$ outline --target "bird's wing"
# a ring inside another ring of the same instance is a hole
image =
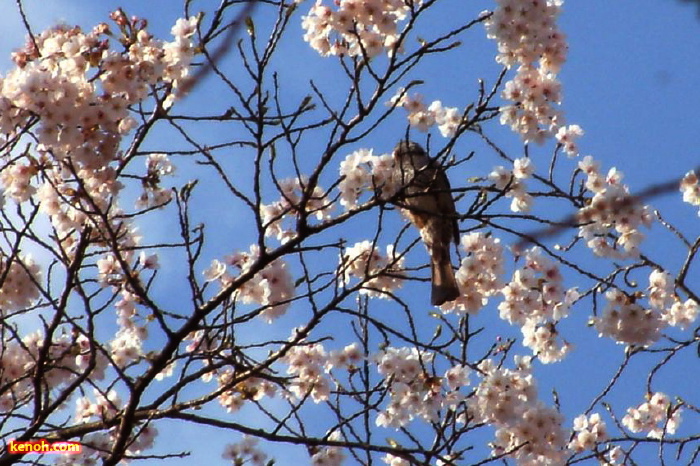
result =
[[[443,215],[451,218],[452,238],[456,244],[459,244],[459,227],[456,208],[449,181],[444,171],[441,168],[436,170],[436,178],[435,183],[436,187],[440,186],[437,193],[438,201],[438,211]]]
[[[434,159],[430,159],[427,167],[416,176],[416,187],[423,192],[431,191],[432,202],[430,211],[445,218],[446,222],[449,221],[451,229],[450,234],[451,239],[458,245],[459,239],[459,228],[456,208],[452,194],[448,177],[438,162]]]

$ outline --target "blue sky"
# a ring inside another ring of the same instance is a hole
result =
[[[581,154],[591,154],[602,161],[604,170],[615,165],[626,174],[625,179],[633,191],[680,176],[700,163],[698,147],[700,95],[698,76],[700,68],[700,20],[695,7],[676,0],[599,0],[567,1],[559,25],[569,39],[569,57],[560,74],[564,95],[563,108],[569,123],[580,124],[587,133],[580,141]],[[593,330],[583,332],[590,310],[576,309],[567,326],[576,337],[577,349],[561,365],[536,367],[543,399],[550,403],[550,388],[557,386],[566,405],[567,424],[601,390],[607,375],[623,358],[622,348],[607,340],[598,339]],[[492,79],[499,70],[494,61],[495,43],[486,40],[483,28],[478,26],[463,36],[463,46],[451,53],[449,62],[436,59],[431,69],[423,67],[415,77],[427,81],[420,89],[427,101],[438,100],[449,106],[463,102],[475,94],[477,78]],[[182,13],[175,0],[111,2],[71,1],[27,2],[28,17],[36,32],[58,21],[89,27],[106,19],[109,11],[120,4],[127,12],[149,18],[152,32],[166,40],[171,25]],[[289,31],[299,36],[283,44],[283,58],[277,62],[291,96],[298,98],[308,93],[308,78],[318,79],[321,87],[332,92],[333,76],[340,71],[303,44],[299,17],[311,4],[309,0],[302,3]],[[423,28],[428,38],[432,29],[441,30],[494,6],[492,1],[443,0],[438,11]],[[207,431],[208,448],[201,448],[203,438],[188,427],[174,425],[167,428],[182,448],[190,448],[195,454],[190,461],[218,461],[225,434]],[[698,231],[697,209],[680,202],[680,193],[674,192],[650,202],[690,236]],[[0,62],[3,74],[9,68],[8,54],[24,41],[14,1],[0,4],[6,31],[0,38]],[[362,147],[374,147],[377,154],[391,150],[405,123],[399,112],[383,131],[369,138]],[[691,396],[687,383],[687,366],[698,362],[690,358],[677,361],[666,371],[666,384],[658,388]],[[625,407],[642,402],[643,384],[638,381],[643,364],[631,372],[612,400],[627,400]],[[655,228],[660,237],[646,244],[650,254],[674,271],[683,257],[668,247],[667,236]],[[222,241],[232,232],[240,233],[240,223],[230,211],[220,217],[222,240],[209,251],[212,258],[231,252],[232,245]],[[506,128],[495,128],[496,122],[489,128],[502,145],[514,154],[523,153],[519,138]],[[493,326],[516,336],[518,332],[483,310],[477,323]],[[535,162],[547,163],[551,147],[532,149]],[[303,461],[305,453],[295,448],[278,465],[293,464],[292,459]],[[200,216],[217,215],[221,206],[203,203]],[[197,110],[198,101],[193,95],[182,103],[181,112]],[[283,339],[290,331],[283,320],[278,327],[267,329]],[[490,164],[477,162],[470,169],[484,175]],[[236,247],[247,248],[246,232],[236,237]],[[167,136],[152,142],[154,149],[167,148]],[[155,221],[144,226],[147,231],[169,228]],[[216,130],[202,129],[204,137],[217,138]],[[474,173],[459,173],[463,180],[451,180],[457,186]],[[700,273],[695,267],[689,277],[697,284]],[[686,432],[698,432],[698,425],[684,424]],[[231,165],[240,170],[240,183],[245,183],[245,171]],[[234,74],[239,66],[233,59],[231,69]],[[349,239],[363,234],[348,232]],[[421,294],[411,293],[413,298],[422,299]],[[386,139],[394,130],[398,136]]]

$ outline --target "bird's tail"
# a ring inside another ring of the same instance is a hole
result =
[[[431,257],[431,264],[432,283],[431,302],[434,306],[439,306],[446,302],[453,301],[461,295],[457,284],[452,266],[448,256],[447,258],[441,257]]]

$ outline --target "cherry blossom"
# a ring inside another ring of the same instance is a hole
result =
[[[503,271],[503,247],[498,239],[481,232],[474,232],[460,238],[462,247],[467,254],[462,260],[459,269],[456,274],[456,278],[459,285],[461,294],[456,300],[444,304],[441,308],[445,313],[455,310],[459,312],[476,313],[488,302],[488,298],[496,295],[503,286],[501,278]]]
[[[369,1],[343,0],[336,2],[338,9],[334,10],[323,4],[322,0],[317,0],[311,8],[308,14],[302,18],[302,26],[305,31],[304,40],[322,56],[360,56],[370,58],[385,52],[392,55],[397,49],[397,43],[399,39],[397,23],[405,18],[410,9],[408,2],[393,0],[373,0]]]
[[[235,297],[247,304],[256,303],[264,307],[259,314],[266,322],[270,323],[286,312],[294,295],[294,284],[285,261],[277,259],[266,266],[247,281],[237,290]],[[226,257],[224,262],[213,260],[209,269],[204,271],[205,278],[209,281],[219,280],[223,288],[236,279],[236,275],[246,273],[256,264],[260,257],[260,252],[257,245],[251,245],[249,252],[238,252]],[[234,276],[228,272],[229,267],[239,272]]]
[[[531,209],[533,202],[533,197],[528,193],[524,180],[530,177],[534,172],[534,165],[530,158],[523,157],[515,160],[513,171],[509,170],[502,166],[496,166],[488,176],[488,179],[493,183],[495,188],[504,191],[505,196],[512,199],[510,209],[514,212],[526,212]]]
[[[508,125],[526,141],[541,142],[558,131],[562,124],[562,117],[556,106],[561,102],[561,86],[556,76],[565,60],[568,47],[564,34],[557,28],[557,18],[560,13],[562,1],[558,0],[546,0],[530,2],[524,2],[517,0],[497,0],[498,6],[484,22],[488,37],[498,42],[498,54],[495,60],[509,68],[518,65],[515,78],[506,83],[502,97],[514,103],[501,107],[501,123]]]
[[[453,137],[463,122],[462,112],[456,107],[444,107],[440,101],[433,101],[427,108],[423,102],[423,95],[417,94],[409,95],[404,88],[399,88],[396,94],[386,105],[401,107],[405,109],[408,113],[407,117],[409,124],[422,132],[427,132],[432,126],[437,125],[440,132],[443,137]]]
[[[523,343],[532,350],[541,362],[549,363],[561,360],[571,348],[567,342],[559,342],[555,324],[568,315],[570,308],[580,295],[575,288],[567,289],[563,286],[563,279],[556,262],[547,257],[540,248],[535,247],[525,252],[525,265],[514,272],[511,282],[501,289],[504,299],[498,306],[500,317],[510,323],[520,325],[523,335]]]
[[[390,396],[388,404],[378,415],[375,422],[379,427],[401,428],[416,418],[431,422],[438,419],[440,410],[446,408],[453,409],[467,397],[458,390],[469,384],[469,369],[461,365],[455,365],[446,372],[444,378],[430,375],[425,368],[434,358],[434,354],[414,348],[404,347],[399,348],[389,347],[373,356],[379,374],[383,377]],[[442,386],[446,383],[450,391],[445,392]]]
[[[322,448],[317,453],[313,454],[311,461],[311,465],[316,466],[340,466],[345,458],[345,455],[340,447],[332,446]],[[337,431],[333,431],[328,437],[329,440],[338,441],[342,440],[341,434]]]
[[[643,403],[636,408],[629,408],[626,415],[623,417],[622,422],[629,430],[635,433],[642,432],[647,432],[647,437],[658,439],[665,435],[671,435],[675,433],[681,421],[681,409],[679,405],[672,404],[668,396],[661,392],[657,392],[648,396],[648,401]]]
[[[346,210],[359,206],[361,194],[367,192],[376,193],[381,199],[388,200],[400,189],[400,182],[394,174],[394,164],[392,154],[385,154],[375,157],[372,150],[360,149],[348,155],[340,164],[340,170],[341,180],[338,187],[341,194],[340,203]]]
[[[400,457],[387,453],[382,459],[383,462],[390,466],[410,466],[410,462]]]
[[[593,450],[599,443],[607,441],[608,437],[606,425],[599,414],[595,413],[587,417],[584,413],[574,419],[574,438],[569,444],[569,448],[575,451],[580,452],[586,450]]]
[[[600,256],[620,259],[638,256],[640,245],[645,237],[639,228],[643,226],[650,227],[654,218],[648,206],[642,205],[630,195],[628,188],[622,182],[622,173],[613,168],[604,177],[598,170],[598,163],[587,155],[579,164],[579,168],[587,175],[586,188],[594,194],[587,204],[578,211],[578,220],[581,225],[579,229],[579,236],[583,238],[596,255]],[[613,233],[614,243],[610,238],[610,233]]]
[[[492,360],[485,360],[478,366],[484,377],[476,389],[475,397],[468,400],[470,413],[479,421],[491,423],[497,428],[494,441],[491,445],[494,455],[510,452],[509,456],[514,457],[519,464],[561,464],[567,452],[566,444],[568,436],[562,426],[563,418],[556,410],[543,404],[537,397],[537,392],[528,359],[516,358],[516,369],[499,368]]]
[[[578,156],[582,127],[564,123],[559,73],[567,54],[567,42],[557,23],[563,0],[496,0],[496,9],[451,32],[430,31],[433,43],[401,57],[404,35],[413,41],[424,9],[436,3],[404,0],[315,0],[301,19],[305,41],[323,56],[334,56],[352,85],[344,104],[317,87],[294,111],[272,55],[300,1],[259,3],[259,8],[278,8],[277,21],[245,21],[250,37],[236,41],[242,83],[227,75],[214,47],[236,29],[229,7],[246,12],[244,2],[223,2],[221,14],[177,19],[166,41],[151,33],[147,21],[118,10],[92,30],[62,25],[34,34],[13,56],[13,66],[0,80],[0,201],[6,252],[0,253],[0,328],[5,336],[0,353],[0,412],[16,431],[66,435],[83,444],[82,454],[57,458],[56,464],[90,464],[156,457],[157,422],[178,418],[246,433],[224,448],[221,458],[234,464],[264,465],[270,462],[259,441],[307,447],[311,465],[338,465],[353,459],[399,466],[421,461],[442,465],[490,460],[467,457],[473,431],[492,430],[491,459],[529,466],[593,460],[620,465],[648,452],[638,433],[663,442],[678,431],[683,404],[658,391],[627,411],[612,436],[597,410],[630,374],[612,379],[610,387],[566,429],[569,404],[549,403],[538,389],[534,370],[548,371],[574,349],[571,329],[561,324],[575,306],[594,314],[589,323],[595,332],[618,343],[626,361],[656,358],[645,387],[657,386],[663,365],[692,346],[699,308],[691,277],[698,247],[660,217],[655,227],[668,229],[688,247],[686,263],[666,261],[640,250],[656,215],[631,194],[619,169],[601,170],[602,162],[588,155],[575,163],[557,158]],[[457,280],[461,296],[434,312],[422,308],[425,296],[396,297],[397,289],[424,279],[425,266],[406,267],[403,232],[393,237],[396,219],[370,214],[392,210],[401,186],[393,156],[360,147],[376,136],[394,135],[397,121],[408,139],[414,131],[437,133],[450,140],[445,150],[455,155],[450,179],[462,222]],[[419,60],[455,48],[464,32],[481,22],[498,47],[497,62],[510,70],[512,80],[485,79],[474,102],[453,108],[411,92],[417,81],[399,89],[402,79],[422,79]],[[255,243],[224,256],[212,250],[212,226],[198,225],[200,212],[189,202],[194,180],[181,189],[169,185],[194,168],[216,171],[209,187],[228,189],[234,202],[248,210]],[[236,101],[197,116],[176,113],[172,107],[184,93],[211,78],[222,78]],[[481,130],[498,118],[526,141],[555,143],[548,175],[534,173],[539,150],[531,146],[514,157]],[[236,172],[238,162],[219,164],[219,152],[238,146],[258,149],[254,180]],[[550,246],[549,239],[517,228],[533,223],[573,228],[570,246]],[[189,148],[153,145],[146,133],[159,123],[179,130]],[[232,137],[214,143],[188,125],[207,121],[230,125]],[[692,170],[679,183],[684,202],[700,207],[698,175]],[[313,157],[275,158],[272,146],[292,151],[327,145]],[[142,222],[150,215],[171,215],[162,237]],[[579,211],[572,219],[548,209],[550,198]],[[487,176],[470,178],[472,164],[493,168]],[[507,249],[519,237],[543,246]],[[268,43],[260,33],[266,26],[274,29]],[[503,197],[513,213],[497,211]],[[572,276],[583,278],[578,289],[568,284]],[[322,136],[308,147],[305,138],[313,133]],[[495,312],[514,329],[491,320]],[[298,326],[287,340],[284,325]]]
[[[659,311],[653,308],[646,309],[633,298],[618,290],[609,290],[605,295],[607,304],[601,317],[593,317],[592,321],[600,336],[608,336],[620,344],[646,346],[653,344],[660,338],[662,329],[666,326]]]
[[[257,446],[259,442],[257,438],[247,435],[243,435],[242,441],[227,445],[222,454],[222,459],[231,460],[235,464],[243,464],[248,461],[250,465],[258,466],[264,466],[267,462],[267,454],[265,453]]]
[[[10,311],[24,309],[28,307],[39,298],[39,290],[36,285],[41,279],[41,271],[39,265],[33,260],[32,256],[28,254],[22,257],[4,257],[4,254],[0,253],[0,276],[4,277],[0,290],[0,316]]]
[[[399,257],[395,254],[393,245],[387,245],[385,256],[369,240],[357,243],[345,250],[340,259],[340,264],[343,280],[342,284],[347,286],[353,277],[358,278],[364,281],[360,293],[373,297],[388,298],[390,293],[401,287],[403,282],[402,270],[404,266],[404,256]]]
[[[584,132],[579,125],[570,125],[568,126],[563,126],[558,129],[555,136],[559,144],[561,144],[568,156],[572,157],[578,155],[578,148],[576,144],[576,139],[583,136]]]
[[[680,190],[683,195],[683,201],[694,206],[700,206],[700,184],[696,172],[691,170],[683,178],[680,184]],[[700,215],[700,209],[697,214]]]
[[[311,194],[305,198],[304,193],[309,180],[305,177],[283,180],[278,184],[281,195],[280,199],[270,204],[261,204],[260,213],[266,236],[275,236],[280,242],[285,243],[295,236],[295,225],[302,212],[302,200],[304,213],[321,221],[330,219],[333,205],[321,187],[316,186]],[[285,219],[291,220],[285,224]]]

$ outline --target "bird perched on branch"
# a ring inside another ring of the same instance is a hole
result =
[[[403,187],[397,198],[397,205],[402,208],[409,219],[418,229],[431,258],[431,274],[432,280],[431,303],[438,306],[456,299],[460,294],[452,267],[450,253],[450,242],[458,243],[459,233],[455,206],[447,176],[437,161],[429,157],[419,144],[408,141],[400,141],[394,150],[393,154],[397,178]]]

